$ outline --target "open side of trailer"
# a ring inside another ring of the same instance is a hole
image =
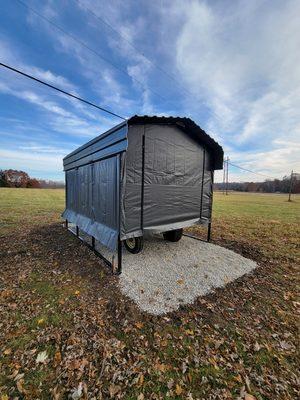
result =
[[[180,239],[183,228],[196,224],[206,224],[208,228],[208,241],[210,237],[213,180],[214,170],[223,168],[223,151],[221,146],[217,143],[189,118],[134,116],[80,147],[65,157],[63,161],[66,175],[66,209],[62,215],[65,220],[75,225],[77,234],[81,230],[92,237],[92,244],[96,240],[113,251],[118,251],[117,273],[121,273],[122,257],[122,241],[130,252],[141,251],[144,233],[163,233],[166,240],[176,241]]]

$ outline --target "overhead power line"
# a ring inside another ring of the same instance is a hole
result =
[[[265,177],[269,178],[270,179],[278,179],[274,177],[271,177],[267,175],[257,172],[244,168],[238,165],[234,164],[230,162],[227,163],[232,166],[248,172],[251,173]]]
[[[85,6],[85,10],[89,12],[92,16],[98,20],[104,25],[108,27],[124,41],[126,42],[138,53],[148,62],[170,79],[175,82],[177,86],[182,90],[188,95],[192,97],[194,101],[195,94],[190,91],[185,87],[183,83],[178,81],[173,74],[171,74],[164,69],[154,61],[151,59],[143,52],[130,40],[125,36],[106,19],[101,17],[92,10],[89,7]],[[207,107],[208,112],[217,118],[217,119],[222,120],[222,117],[217,114],[216,112],[211,109],[202,101],[200,102]],[[79,0],[73,0],[78,4],[79,4]]]
[[[88,105],[96,108],[111,115],[119,118],[123,120],[127,119],[107,109],[97,105],[91,102],[66,91],[48,83],[15,68],[8,65],[0,62],[0,66],[19,74],[23,76],[39,83],[59,92],[62,93],[67,96],[71,97],[84,103]]]
[[[187,90],[183,85],[182,83],[177,80],[174,76],[166,71],[155,62],[152,60],[143,52],[130,40],[125,36],[108,21],[108,20],[101,17],[92,10],[89,7],[85,6],[85,10],[87,11],[104,25],[108,27],[112,31],[119,36],[122,40],[126,42],[138,53],[148,62],[174,82],[182,89],[188,94],[191,95],[192,93]],[[78,0],[73,0],[79,5],[80,7],[79,2]]]
[[[72,34],[67,31],[55,22],[51,20],[21,0],[15,0],[25,7],[42,19],[46,21],[51,25],[69,37],[80,45],[85,48],[96,56],[100,58],[107,63],[111,65],[116,69],[127,76],[134,81],[143,87],[145,86],[143,82],[136,78],[132,76],[124,69],[117,65],[97,51],[92,48],[83,41],[79,39]],[[148,87],[147,89],[155,95],[159,97],[164,101],[168,102],[168,100],[157,92],[152,89]]]
[[[103,60],[107,63],[111,65],[116,69],[127,76],[135,82],[144,87],[144,83],[138,79],[130,75],[127,71],[116,64],[97,51],[92,48],[83,41],[79,39],[72,34],[67,31],[55,22],[33,8],[23,1],[21,0],[15,0],[18,2],[29,10],[35,14],[40,18],[46,21],[51,25],[69,37],[80,45],[85,48],[96,56]],[[119,31],[110,25],[110,24],[87,8],[92,14],[106,25],[116,32],[122,39],[127,41],[134,49],[145,57],[146,60],[152,64],[161,71],[183,88],[186,93],[192,96],[193,100],[195,95],[189,91],[170,74],[168,73],[151,60],[138,50],[134,44],[123,36]],[[170,101],[159,93],[151,88],[152,87],[147,86],[147,90],[148,90],[162,100],[168,103]],[[211,109],[203,101],[200,103],[204,104],[208,112],[220,121],[224,119]]]

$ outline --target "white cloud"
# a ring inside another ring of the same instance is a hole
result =
[[[189,90],[194,93],[197,100],[187,101],[187,107],[196,108],[199,104],[199,99],[211,107],[212,112],[207,123],[209,130],[219,138],[223,144],[235,154],[243,165],[248,165],[256,171],[265,171],[272,175],[272,172],[282,175],[294,167],[299,168],[299,154],[291,144],[300,140],[300,51],[300,25],[299,21],[300,2],[292,0],[283,2],[259,1],[247,2],[242,0],[236,3],[190,1],[188,6],[183,7],[181,2],[172,2],[172,14],[176,16],[174,23],[182,22],[182,28],[179,32],[175,46],[176,63],[181,75]],[[279,149],[277,145],[279,139],[284,140]]]
[[[144,4],[143,12],[133,12],[137,6],[134,1],[95,2],[91,0],[78,0],[79,6],[73,10],[78,18],[86,22],[80,38],[98,52],[113,60],[131,76],[132,81],[70,38],[31,15],[30,22],[49,34],[57,53],[69,56],[81,79],[86,80],[90,90],[91,99],[99,98],[99,103],[121,114],[129,115],[135,112],[167,114],[167,105],[154,100],[151,89],[164,94],[159,79],[166,79],[162,84],[170,88],[165,96],[178,103],[174,110],[182,115],[189,115],[221,143],[233,162],[267,175],[279,177],[294,169],[299,169],[300,115],[300,25],[299,21],[300,3],[296,0],[252,1],[240,0],[236,2],[182,0]],[[0,91],[11,90],[11,94],[32,103],[47,112],[47,125],[58,132],[79,136],[94,136],[116,122],[72,100],[55,99],[29,87],[16,78],[17,84],[13,85],[6,79],[0,81]],[[0,55],[15,65],[30,69],[39,77],[73,92],[80,90],[63,76],[22,63],[6,42],[0,40]],[[170,92],[175,84],[134,49],[129,42],[137,47],[186,87],[187,91],[172,98]],[[41,12],[58,21],[66,17],[67,8],[63,5],[57,10],[57,3],[46,1]],[[122,40],[118,35],[89,14],[87,7],[118,29],[127,40]],[[234,175],[243,179],[248,173],[233,171]],[[155,35],[151,36],[153,26],[157,27]],[[65,28],[73,33],[71,24]],[[68,100],[73,108],[65,107]]]
[[[1,169],[7,169],[11,168],[16,169],[29,170],[50,171],[48,172],[57,171],[61,171],[63,168],[61,155],[46,155],[40,152],[35,153],[31,151],[10,150],[6,150],[0,149]]]

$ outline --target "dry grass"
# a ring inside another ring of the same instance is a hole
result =
[[[121,295],[116,284],[117,278],[110,276],[97,257],[62,228],[59,222],[64,205],[64,192],[60,190],[0,189],[0,399],[67,399],[70,395],[76,398],[75,390],[82,386],[82,399],[106,399],[111,398],[138,399],[228,399],[243,398],[250,392],[257,399],[299,399],[298,355],[299,311],[299,236],[300,198],[296,196],[294,202],[288,204],[286,196],[276,195],[245,194],[215,195],[214,211],[213,240],[259,262],[260,268],[253,274],[238,280],[213,294],[197,300],[195,304],[163,317],[155,317],[143,314],[129,301]],[[42,363],[36,363],[37,355],[45,351],[48,358]],[[195,233],[202,234],[201,229],[194,228]]]

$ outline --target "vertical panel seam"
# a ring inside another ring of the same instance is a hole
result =
[[[141,229],[143,232],[144,218],[144,181],[145,163],[145,124],[143,127],[142,146],[142,170],[141,193]]]

